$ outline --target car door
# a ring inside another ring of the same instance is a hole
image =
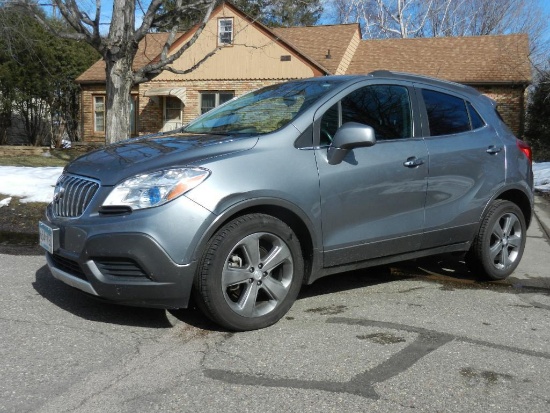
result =
[[[497,190],[505,182],[505,156],[503,144],[494,128],[486,123],[467,97],[453,94],[445,90],[417,85],[421,110],[426,122],[423,122],[425,139],[429,154],[429,172],[426,205],[426,215],[425,236],[422,243],[422,249],[471,241],[475,235],[484,208]]]
[[[319,174],[322,226],[324,249],[324,266],[328,267],[411,251],[419,249],[424,223],[424,208],[427,184],[427,150],[419,131],[414,129],[417,112],[410,99],[415,90],[405,82],[392,84],[383,83],[358,85],[336,102],[330,101],[330,107],[321,107],[315,116],[314,131],[318,146],[315,151]],[[327,149],[337,129],[346,122],[359,122],[370,126],[375,130],[376,142],[373,146],[353,149],[337,165],[330,165],[327,159]]]

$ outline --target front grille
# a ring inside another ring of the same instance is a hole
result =
[[[55,254],[49,255],[55,264],[56,268],[61,270],[85,281],[88,281],[85,275],[80,266],[77,262],[63,257]]]
[[[114,277],[122,277],[141,278],[148,277],[144,270],[140,267],[138,263],[131,259],[109,258],[94,258],[95,264],[103,275]]]
[[[81,216],[91,201],[93,197],[99,188],[99,182],[81,177],[64,174],[59,179],[56,185],[53,203],[53,212],[56,217],[68,217],[72,218]]]

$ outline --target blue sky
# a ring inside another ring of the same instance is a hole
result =
[[[547,19],[546,18],[547,24],[546,30],[545,32],[545,36],[548,41],[550,41],[550,0],[539,0],[539,3],[541,7],[545,12]]]
[[[104,26],[107,28],[109,23],[112,12],[113,4],[113,0],[101,0],[101,20]],[[538,3],[545,13],[547,17],[546,21],[548,22],[544,36],[547,41],[550,42],[550,0],[538,0]],[[78,2],[77,2],[82,9],[87,11],[93,16],[95,12],[95,0],[83,0]],[[143,4],[145,8],[150,1],[143,0],[137,4]],[[139,14],[138,16],[138,24],[139,22]],[[325,2],[325,0],[320,1]]]

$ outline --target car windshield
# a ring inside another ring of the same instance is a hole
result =
[[[214,109],[192,122],[184,128],[184,132],[197,133],[232,134],[266,134],[281,128],[286,125],[334,87],[345,80],[338,79],[313,81],[297,81],[270,86],[251,92]]]

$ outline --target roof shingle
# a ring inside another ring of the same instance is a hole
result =
[[[152,61],[159,56],[166,41],[170,33],[148,33],[145,37],[139,44],[137,53],[132,66],[134,70],[141,68]],[[100,59],[84,72],[76,79],[76,82],[81,83],[104,83],[106,78],[105,68],[106,66],[104,60]],[[176,39],[180,37],[184,33],[180,33]]]
[[[358,24],[343,24],[341,25],[311,26],[302,27],[276,28],[271,29],[276,35],[297,48],[310,58],[313,59],[328,70],[334,75],[353,37],[358,31]],[[325,56],[330,52],[331,58]]]
[[[388,70],[413,73],[436,77],[461,83],[478,84],[501,83],[527,83],[531,81],[531,70],[529,60],[529,40],[526,34],[507,35],[401,39],[361,40],[345,74],[364,74],[376,70]],[[270,29],[274,34],[301,52],[309,59],[334,74],[338,68],[351,41],[358,30],[357,24],[297,27]],[[140,68],[154,60],[161,52],[169,33],[150,33],[140,43],[133,65],[134,70]],[[105,64],[103,60],[99,60],[75,80],[80,83],[105,83]],[[325,57],[330,52],[331,58]]]
[[[531,79],[531,71],[529,61],[529,43],[527,34],[508,35],[401,39],[365,40],[361,42],[346,74],[359,74],[381,69],[419,74],[436,77],[461,83],[528,83]]]

